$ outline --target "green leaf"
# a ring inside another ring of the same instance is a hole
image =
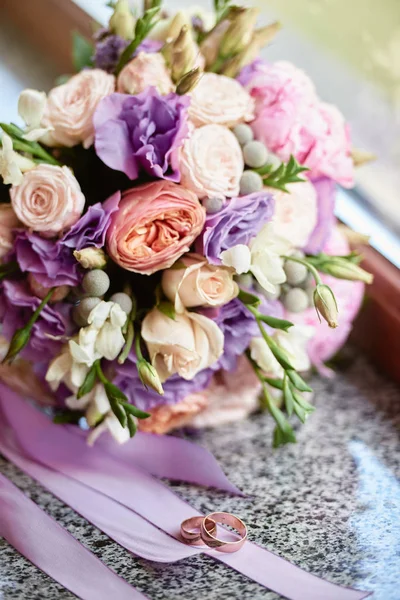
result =
[[[289,416],[293,415],[294,404],[294,400],[287,375],[286,372],[284,377],[283,384],[283,392],[286,410]]]
[[[274,430],[273,437],[273,448],[277,448],[288,443],[296,443],[296,438],[292,428],[288,429],[284,431],[277,426]]]
[[[289,359],[285,351],[262,329],[263,338],[264,338],[274,356],[284,370],[288,370],[293,369],[292,365],[290,364]]]
[[[122,69],[129,61],[140,44],[147,36],[158,20],[157,17],[161,7],[159,6],[154,6],[146,11],[142,17],[137,20],[135,28],[135,36],[125,49],[120,58],[116,68],[115,74],[118,75]]]
[[[305,423],[309,415],[309,413],[303,409],[300,405],[295,402],[294,405],[294,411],[296,415],[303,424]]]
[[[127,417],[126,413],[119,402],[115,398],[111,397],[109,397],[110,406],[112,411],[117,418],[120,423],[122,427],[126,427],[127,423]]]
[[[137,425],[135,420],[133,416],[129,414],[127,416],[127,425],[129,432],[131,438],[134,437],[137,431]]]
[[[162,301],[157,304],[157,308],[158,310],[169,318],[175,321],[176,317],[176,314],[175,309],[172,303],[168,301]]]
[[[150,417],[150,414],[139,409],[135,406],[129,403],[122,402],[122,405],[126,413],[130,414],[135,417],[139,419],[145,419]]]
[[[74,31],[72,34],[72,53],[73,63],[75,68],[77,72],[81,71],[84,67],[91,67],[93,64],[92,59],[94,52],[94,48],[91,42],[84,37],[78,32]]]
[[[307,384],[303,379],[297,372],[297,371],[291,369],[287,371],[287,374],[290,380],[296,389],[302,392],[311,392],[313,391],[311,387],[307,385]]]
[[[128,399],[124,393],[114,384],[108,381],[107,382],[103,384],[108,398],[111,403],[111,398],[116,401],[120,402],[124,402],[128,403]]]
[[[265,383],[266,383],[272,387],[281,390],[283,390],[283,380],[279,379],[275,379],[266,377],[264,379]]]
[[[261,301],[259,297],[249,292],[240,289],[239,293],[238,298],[244,305],[256,308],[260,305]]]
[[[293,390],[292,389],[293,396],[297,404],[308,413],[311,413],[315,411],[315,407],[305,400],[302,395],[297,392]]]
[[[93,364],[87,374],[83,383],[78,390],[77,395],[77,399],[81,398],[85,395],[91,392],[96,382],[97,378],[97,371],[96,364]]]
[[[287,164],[283,163],[273,171],[266,174],[263,178],[264,185],[278,189],[284,192],[289,192],[285,185],[292,183],[306,181],[298,175],[309,169],[300,165],[292,154]],[[260,168],[256,171],[260,173]],[[261,170],[265,168],[262,166]]]
[[[286,331],[293,326],[293,323],[287,320],[281,319],[276,318],[271,316],[260,314],[258,317],[260,321],[261,321],[273,328],[282,330]]]
[[[72,76],[68,74],[64,74],[59,76],[55,79],[55,86],[63,85],[64,84],[68,82]]]

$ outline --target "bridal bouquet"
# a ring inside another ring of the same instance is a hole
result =
[[[344,342],[371,276],[359,266],[360,257],[350,250],[334,218],[335,185],[352,186],[354,166],[348,127],[339,110],[321,100],[308,76],[289,62],[269,62],[258,57],[262,48],[271,42],[280,25],[257,28],[258,10],[216,0],[213,15],[190,10],[167,16],[155,0],[146,1],[143,13],[134,15],[126,0],[117,0],[108,28],[97,31],[93,44],[76,35],[74,53],[78,74],[64,77],[49,93],[26,88],[19,97],[18,110],[24,126],[1,123],[0,173],[2,177],[0,213],[0,313],[3,355],[0,378],[28,398],[51,405],[55,422],[70,422],[87,429],[90,444],[106,429],[121,443],[137,431],[162,433],[179,426],[210,426],[245,417],[260,407],[268,410],[276,423],[273,446],[296,441],[290,416],[304,422],[313,410],[309,397],[311,389],[301,374],[314,365],[323,370],[323,364]]]

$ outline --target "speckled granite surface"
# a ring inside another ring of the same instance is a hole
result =
[[[400,483],[400,443],[398,434],[400,419],[400,393],[395,386],[385,382],[363,359],[358,359],[331,381],[315,379],[317,411],[298,435],[298,444],[273,452],[270,447],[272,424],[267,415],[256,415],[245,422],[202,433],[198,440],[214,453],[232,481],[251,495],[251,499],[232,498],[223,493],[179,484],[172,485],[174,489],[201,511],[228,510],[240,515],[248,524],[251,538],[304,568],[337,583],[374,591],[373,600],[400,600]],[[275,600],[279,597],[224,566],[206,557],[196,557],[171,565],[158,565],[133,557],[0,457],[0,470],[37,503],[105,562],[153,600],[201,600],[256,599]],[[66,600],[74,597],[40,572],[0,539],[0,599],[5,600],[17,599],[38,600]]]

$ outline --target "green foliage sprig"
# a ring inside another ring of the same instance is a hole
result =
[[[264,185],[270,187],[281,190],[282,191],[288,193],[289,191],[286,186],[291,183],[302,182],[307,181],[303,178],[299,177],[299,174],[309,170],[309,169],[299,164],[292,154],[287,164],[283,163],[274,170],[272,165],[267,163],[267,164],[253,171],[257,172],[262,177]]]
[[[159,4],[145,11],[142,17],[137,20],[135,28],[135,35],[132,41],[128,45],[122,54],[116,68],[115,74],[118,75],[126,64],[129,62],[133,54],[155,25],[157,23],[159,14],[161,7]]]
[[[39,142],[35,142],[24,139],[24,131],[14,124],[0,123],[0,128],[13,139],[13,150],[28,153],[37,158],[39,162],[60,166],[60,164],[51,154],[47,152]]]

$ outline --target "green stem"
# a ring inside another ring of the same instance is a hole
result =
[[[109,383],[108,379],[107,379],[102,370],[101,366],[100,361],[96,361],[96,369],[97,375],[101,383],[104,385]]]
[[[143,354],[141,350],[140,341],[141,343],[141,336],[139,331],[135,339],[135,350],[138,361],[143,360],[144,360]]]
[[[54,286],[50,290],[34,312],[31,317],[27,323],[25,327],[29,329],[31,329],[39,317],[41,312],[51,298],[55,290]]]
[[[118,362],[119,364],[123,364],[129,355],[130,352],[133,344],[134,338],[134,326],[132,321],[130,320],[128,323],[127,333],[126,336],[125,345],[119,357],[118,358]]]
[[[293,256],[289,256],[283,255],[281,258],[295,262],[304,265],[313,276],[317,285],[322,285],[323,283],[321,278],[316,268],[306,260],[298,258]]]
[[[227,59],[220,56],[218,56],[214,63],[207,68],[207,71],[214,73],[219,73],[220,70],[222,66],[223,66]]]

